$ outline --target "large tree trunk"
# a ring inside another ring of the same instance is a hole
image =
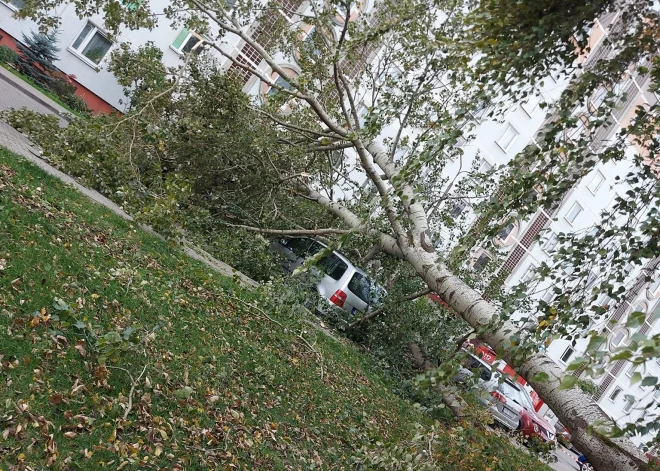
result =
[[[489,330],[480,337],[488,343],[527,380],[539,395],[572,433],[573,441],[578,449],[583,452],[597,470],[608,471],[632,471],[647,468],[646,460],[643,454],[626,438],[610,439],[590,431],[589,427],[601,423],[605,426],[613,423],[592,400],[591,397],[578,388],[563,390],[559,389],[559,383],[565,372],[560,368],[546,355],[539,353],[529,356],[520,364],[516,363],[511,353],[509,337],[516,327],[509,323],[495,331]],[[478,330],[499,318],[499,309],[487,301],[475,290],[471,288],[448,270],[437,259],[437,255],[419,247],[404,248],[404,257],[415,269],[418,274],[450,307],[473,327]],[[534,379],[536,374],[541,372],[549,376],[550,380],[541,382]]]

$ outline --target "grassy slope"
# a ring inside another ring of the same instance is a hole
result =
[[[224,278],[96,205],[0,147],[0,470],[23,464],[39,470],[49,463],[56,469],[350,469],[350,458],[365,437],[396,440],[410,433],[410,424],[424,420],[409,404],[393,395],[386,381],[358,350],[347,344],[305,331],[306,344],[297,336],[308,327],[286,306],[239,291],[230,279]],[[99,364],[92,337],[136,326],[140,343],[106,368]],[[64,314],[53,308],[54,298],[61,298],[84,329],[63,325]],[[264,307],[271,319],[260,309],[246,305],[246,300]],[[132,379],[145,372],[130,395]],[[133,401],[129,415],[123,419],[130,397]],[[519,462],[509,469],[532,469]],[[322,354],[323,378],[319,358],[310,346]],[[48,317],[60,313],[60,321]]]

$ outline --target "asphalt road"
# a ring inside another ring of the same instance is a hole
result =
[[[579,470],[579,466],[576,461],[578,455],[570,451],[564,447],[560,445],[558,445],[557,449],[553,452],[557,459],[556,463],[551,463],[548,465],[556,471],[570,471]]]

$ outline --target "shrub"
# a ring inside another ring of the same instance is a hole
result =
[[[15,64],[18,59],[18,54],[13,50],[7,46],[2,45],[0,48],[0,63],[5,63],[3,64],[11,65]]]
[[[72,110],[83,114],[90,115],[92,111],[91,110],[83,99],[77,95],[73,94],[68,94],[70,95],[60,96],[60,99]]]

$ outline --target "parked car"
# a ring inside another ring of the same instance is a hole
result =
[[[464,351],[467,356],[466,357],[453,379],[458,384],[463,385],[476,374],[478,375],[477,380],[478,383],[482,383],[490,381],[493,376],[492,366],[488,363],[471,353]]]
[[[561,422],[557,421],[554,425],[555,430],[557,439],[560,444],[569,449],[574,448],[570,441],[572,436],[568,430]]]
[[[367,274],[356,266],[343,255],[335,251],[331,251],[327,245],[313,239],[302,237],[288,237],[272,243],[270,249],[285,256],[283,267],[287,273],[293,273],[295,269],[303,265],[306,259],[324,250],[328,251],[317,263],[314,270],[320,276],[320,280],[315,286],[317,293],[326,302],[318,304],[315,311],[322,314],[328,304],[339,307],[349,314],[352,319],[358,313],[365,313],[382,302],[382,298],[386,295],[386,291],[370,279]]]
[[[489,408],[495,420],[506,428],[512,431],[519,431],[527,438],[535,437],[544,442],[556,443],[555,433],[552,426],[544,419],[537,414],[533,407],[531,398],[528,392],[519,384],[510,380],[508,376],[503,379],[501,373],[494,373],[491,380],[482,385],[490,394],[486,401],[482,400]]]

